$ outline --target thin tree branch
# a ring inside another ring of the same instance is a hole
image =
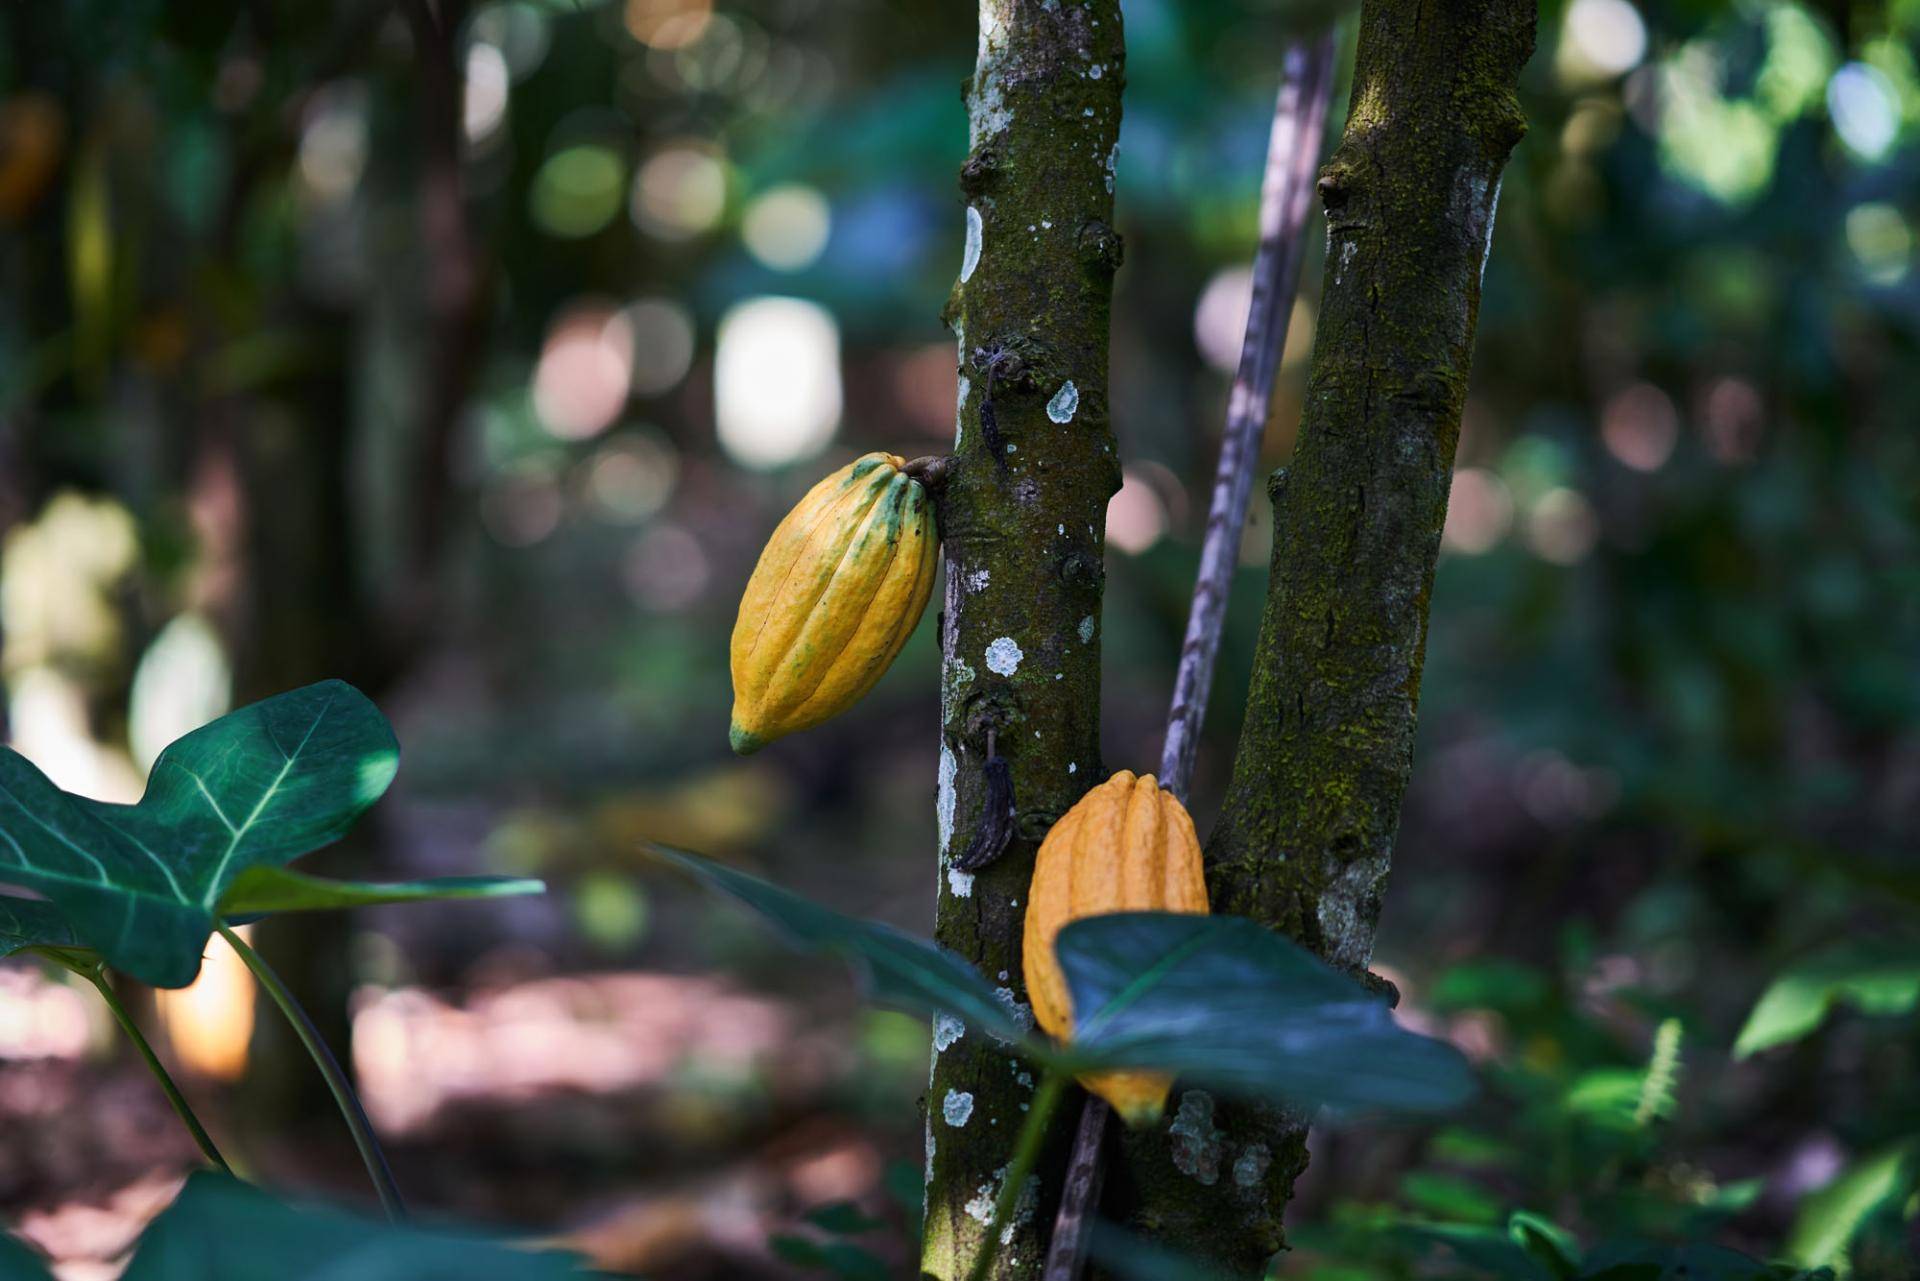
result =
[[[1253,270],[1252,293],[1238,374],[1232,387],[1192,602],[1169,713],[1159,781],[1162,787],[1185,800],[1194,765],[1263,434],[1297,289],[1314,176],[1322,146],[1334,72],[1334,32],[1330,29],[1290,41],[1284,52],[1260,200],[1260,238]],[[1044,1273],[1045,1281],[1076,1281],[1083,1265],[1087,1233],[1103,1180],[1103,1141],[1111,1109],[1089,1094],[1081,1114]]]
[[[1253,269],[1251,301],[1238,371],[1231,392],[1192,602],[1172,698],[1162,756],[1160,786],[1186,800],[1223,630],[1224,616],[1240,549],[1262,438],[1300,276],[1305,227],[1310,211],[1334,75],[1334,34],[1332,28],[1288,42],[1283,57],[1283,77],[1276,101],[1260,201],[1260,240]]]

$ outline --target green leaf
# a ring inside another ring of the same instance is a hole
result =
[[[1785,1247],[1787,1257],[1809,1268],[1839,1265],[1855,1236],[1876,1208],[1907,1189],[1911,1181],[1906,1165],[1914,1143],[1910,1139],[1883,1150],[1852,1167],[1829,1185],[1803,1199]]]
[[[1277,934],[1245,918],[1165,913],[1120,913],[1072,921],[1060,932],[1055,947],[1077,1014],[1071,1055],[1075,1068],[1150,1067],[1237,1095],[1264,1097],[1297,1106],[1323,1105],[1335,1109],[1445,1110],[1464,1102],[1475,1090],[1466,1059],[1450,1045],[1400,1029],[1384,999]]]
[[[1734,1250],[1703,1242],[1672,1245],[1636,1240],[1616,1240],[1599,1245],[1589,1254],[1581,1281],[1810,1281],[1817,1276],[1832,1281],[1832,1273],[1805,1273],[1787,1265],[1764,1262]]]
[[[1817,952],[1780,974],[1764,992],[1737,1037],[1734,1053],[1737,1059],[1805,1037],[1818,1027],[1836,1001],[1845,1001],[1870,1014],[1898,1014],[1910,1011],[1920,1002],[1920,944],[1877,940],[1843,943]]]
[[[1470,1267],[1509,1281],[1555,1281],[1556,1274],[1532,1251],[1516,1241],[1505,1228],[1499,1227],[1408,1219],[1394,1226],[1394,1235],[1417,1243],[1442,1245]]]
[[[50,903],[11,896],[0,895],[0,959],[26,949],[42,947],[73,948],[78,946],[77,940],[57,909]]]
[[[344,909],[399,903],[495,898],[542,893],[545,883],[535,879],[500,877],[451,877],[409,882],[381,883],[345,881],[315,877],[271,865],[258,865],[243,871],[221,897],[218,912],[224,916],[252,916],[286,911]]]
[[[847,917],[747,874],[692,853],[652,844],[646,848],[711,888],[731,896],[766,918],[799,946],[839,954],[864,972],[873,1002],[925,1016],[949,1014],[1006,1042],[1031,1042],[1026,1033],[975,969],[953,953],[884,924]],[[1023,1048],[1042,1054],[1041,1048],[1030,1043]]]
[[[809,1212],[805,1217],[808,1222],[826,1232],[838,1235],[860,1235],[886,1227],[885,1221],[868,1215],[852,1202],[838,1201],[821,1206]]]
[[[1578,1273],[1579,1245],[1573,1234],[1546,1218],[1533,1212],[1521,1210],[1510,1214],[1507,1225],[1510,1238],[1529,1253],[1558,1281],[1571,1281]]]
[[[340,681],[330,681],[281,694],[231,713],[173,742],[155,762],[144,796],[135,806],[105,804],[62,792],[20,754],[0,750],[0,878],[43,893],[60,911],[79,938],[124,972],[159,987],[181,987],[193,980],[225,892],[247,867],[282,864],[336,840],[385,791],[397,768],[398,746],[384,717],[362,694]]]
[[[1121,1281],[1230,1281],[1228,1273],[1192,1256],[1173,1250],[1101,1219],[1095,1219],[1091,1225],[1088,1237],[1088,1256]]]
[[[202,1171],[192,1176],[175,1202],[155,1220],[141,1240],[122,1281],[382,1281],[458,1281],[483,1277],[490,1281],[579,1281],[584,1275],[569,1256],[523,1250],[490,1240],[390,1225],[334,1209],[289,1205],[258,1189],[222,1175]]]
[[[892,1274],[886,1264],[875,1255],[859,1247],[837,1241],[817,1242],[790,1235],[774,1235],[768,1243],[778,1258],[800,1267],[822,1271],[843,1281],[890,1281]]]
[[[21,1240],[0,1229],[0,1281],[52,1281],[52,1275],[46,1264],[34,1250]]]

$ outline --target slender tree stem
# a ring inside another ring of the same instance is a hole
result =
[[[1159,784],[1184,800],[1189,786],[1223,630],[1224,616],[1240,547],[1274,383],[1281,360],[1300,274],[1304,228],[1309,212],[1333,80],[1334,34],[1330,29],[1288,43],[1271,129],[1259,211],[1260,238],[1252,274],[1252,291],[1239,368],[1231,391],[1192,601],[1167,722]]]
[[[1043,1148],[1050,1123],[1065,1090],[1067,1078],[1058,1072],[1046,1072],[1037,1088],[994,1207],[983,1246],[977,1254],[969,1274],[969,1281],[986,1281],[999,1250],[1003,1231],[1015,1212],[1024,1189]]]
[[[233,930],[223,923],[218,926],[219,933],[238,954],[292,1026],[332,1092],[389,1219],[399,1221],[406,1219],[405,1206],[381,1145],[351,1083],[306,1012],[272,967]]]
[[[1232,388],[1193,596],[1168,717],[1159,781],[1162,788],[1186,799],[1207,704],[1273,388],[1298,287],[1303,241],[1333,82],[1335,33],[1330,29],[1289,41],[1284,53],[1260,201],[1260,239],[1253,270],[1252,294],[1239,368]],[[1075,1281],[1082,1270],[1087,1234],[1104,1179],[1103,1143],[1110,1108],[1091,1094],[1083,1106],[1044,1271],[1045,1281]]]
[[[192,1109],[184,1095],[161,1062],[152,1046],[114,991],[104,969],[98,965],[79,971],[97,990],[122,1030],[136,1048],[173,1108],[209,1162],[223,1173],[232,1176],[233,1172]]]

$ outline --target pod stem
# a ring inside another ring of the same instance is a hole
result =
[[[901,472],[933,492],[945,486],[952,462],[950,455],[929,455],[916,458],[904,463]]]

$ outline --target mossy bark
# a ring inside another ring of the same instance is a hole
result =
[[[1207,849],[1213,910],[1248,916],[1278,928],[1338,966],[1359,973],[1368,965],[1412,750],[1430,600],[1502,168],[1525,129],[1514,86],[1534,43],[1534,0],[1364,0],[1348,125],[1319,185],[1328,220],[1327,273],[1294,462],[1270,486],[1275,516],[1273,558],[1245,723],[1222,816]],[[1259,1277],[1283,1242],[1282,1213],[1307,1156],[1299,1118],[1221,1103],[1190,1090],[1166,1124],[1129,1137],[1110,1191],[1140,1229],[1241,1276]]]
[[[1049,827],[1102,773],[1099,752],[1100,622],[1105,509],[1120,477],[1109,418],[1107,377],[1111,287],[1121,248],[1111,226],[1123,59],[1119,0],[981,0],[978,65],[965,90],[971,119],[971,153],[961,173],[966,237],[962,270],[946,315],[959,340],[956,444],[938,508],[947,571],[940,628],[943,649],[938,938],[1002,987],[1010,1006],[1026,1011],[1019,940],[1034,851]],[[1035,1084],[1031,1069],[979,1030],[938,1029],[927,1101],[928,1193],[922,1276],[955,1281],[971,1269]],[[1005,834],[1005,822],[987,822],[989,749],[1004,759],[1012,793],[1011,837],[996,859],[972,875],[954,868],[987,828]],[[997,1251],[996,1278],[1037,1277],[1042,1261],[1047,1207],[1027,1200]],[[1037,1186],[1050,1188],[1061,1151],[1054,1150]]]

